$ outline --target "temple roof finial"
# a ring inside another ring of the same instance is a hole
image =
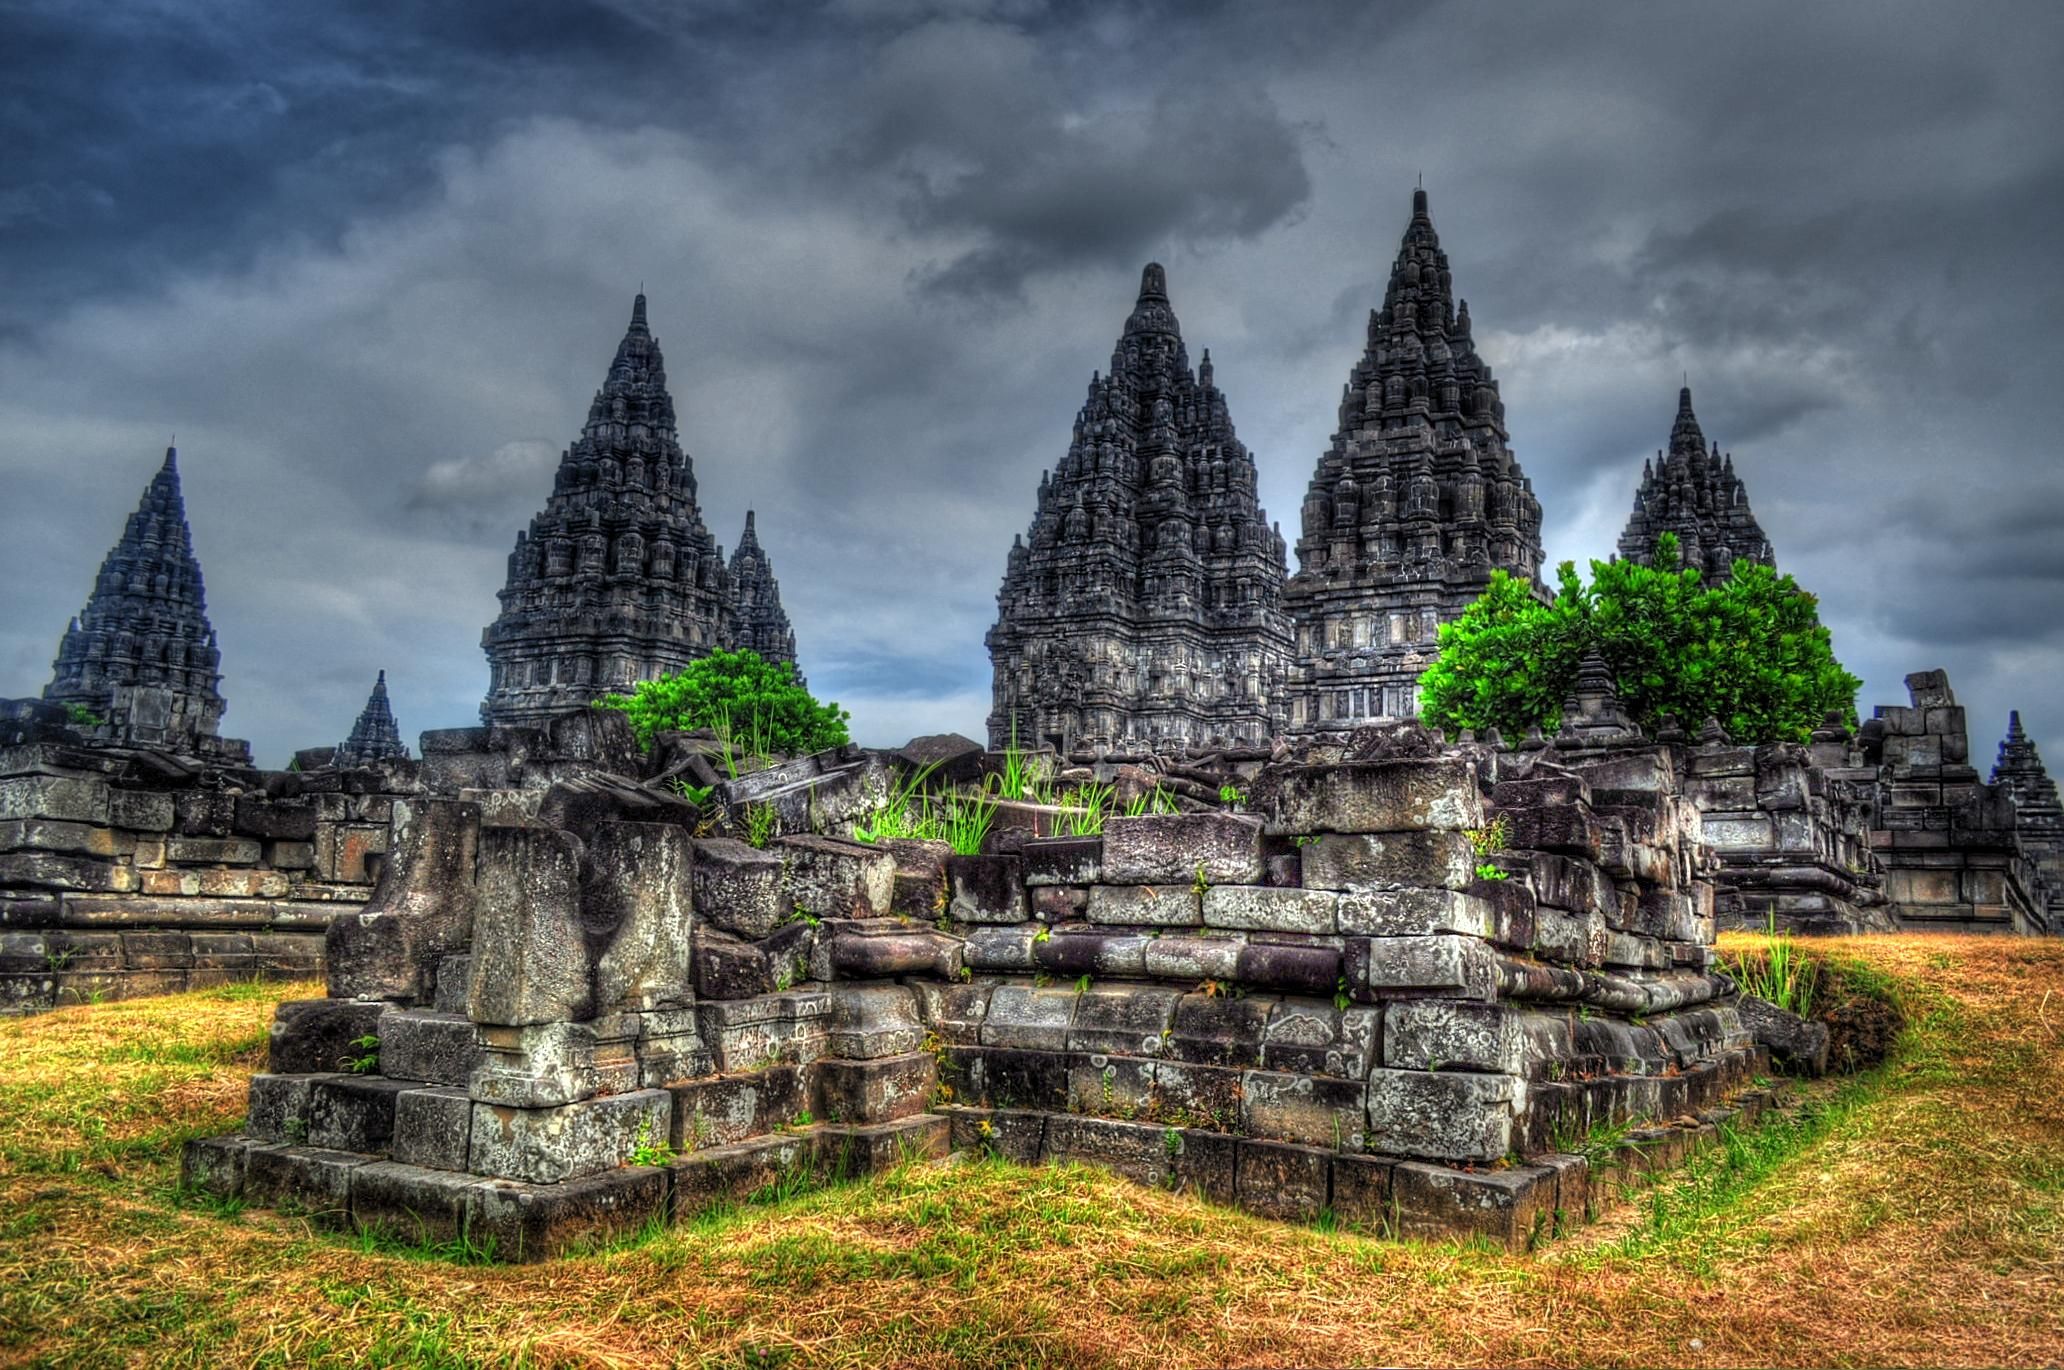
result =
[[[1150,300],[1166,302],[1168,298],[1165,271],[1159,262],[1149,262],[1143,270],[1138,299],[1143,302]]]
[[[630,326],[633,330],[644,329],[648,327],[647,318],[647,301],[641,284],[640,289],[635,297],[633,311]]]

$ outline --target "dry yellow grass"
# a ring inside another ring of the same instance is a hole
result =
[[[1522,1257],[1275,1225],[1073,1167],[1024,1170],[993,1163],[917,1168],[659,1232],[598,1255],[529,1268],[467,1265],[371,1248],[259,1211],[225,1214],[176,1198],[177,1141],[234,1125],[273,997],[201,995],[76,1009],[0,1026],[0,1361],[15,1363],[644,1366],[1255,1364],[1684,1365],[2044,1365],[2064,1359],[2064,944],[1902,936],[1815,944],[1892,978],[1915,1021],[1901,1059],[1874,1075],[1825,1090],[1815,1107],[1637,1199],[1599,1234]]]

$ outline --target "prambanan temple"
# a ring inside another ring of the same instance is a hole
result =
[[[221,736],[223,668],[173,452],[168,450],[62,638],[42,700],[0,701],[0,1005],[24,1008],[264,974],[311,974],[363,931],[368,903],[430,801],[479,805],[480,846],[559,792],[673,815],[681,800],[591,701],[727,648],[795,663],[798,642],[752,511],[729,557],[706,524],[643,294],[538,515],[516,536],[497,615],[481,637],[490,673],[479,727],[428,731],[411,758],[381,672],[344,741],[301,750],[287,772],[258,770],[245,743]],[[1350,761],[1416,714],[1416,679],[1437,652],[1437,633],[1501,570],[1543,595],[1542,507],[1516,453],[1505,404],[1420,191],[1299,511],[1297,563],[1257,498],[1258,468],[1208,350],[1193,365],[1162,266],[1147,266],[1106,368],[1093,373],[1060,462],[1041,477],[1030,529],[1010,549],[989,648],[995,677],[988,744],[1041,749],[1084,776],[1153,775],[1199,802],[1244,792],[1261,767]],[[2064,929],[2064,807],[2017,713],[1986,778],[1962,708],[1939,670],[1908,676],[1908,703],[1882,706],[1857,729],[1833,717],[1806,742],[1737,746],[1715,722],[1686,719],[1648,739],[1621,714],[1603,667],[1585,673],[1554,737],[1458,739],[1483,776],[1528,776],[1541,795],[1589,795],[1598,819],[1541,818],[1514,788],[1511,813],[1539,850],[1605,863],[1620,893],[1593,901],[1620,939],[1568,947],[1574,964],[1691,965],[1716,922],[1839,932],[1909,927],[2030,932]],[[1733,458],[1706,437],[1684,389],[1664,448],[1641,471],[1618,555],[1648,561],[1666,532],[1709,579],[1746,560],[1776,564]],[[932,737],[890,754],[854,748],[789,761],[757,782],[808,861],[826,860],[835,793],[855,804],[970,740]],[[1620,867],[1612,824],[1647,833],[1612,758],[1632,752],[1685,870]],[[1026,870],[947,912],[999,898],[995,922],[1101,915]],[[703,998],[721,1000],[762,953],[709,934]],[[665,777],[706,793],[726,780],[691,756]],[[424,975],[463,942],[457,932],[405,951]],[[1066,972],[1134,964],[1144,949],[1129,941]],[[1198,954],[1238,981],[1247,957],[1206,946]],[[880,939],[853,943],[861,963],[910,951]],[[1332,871],[1339,890],[1361,890],[1367,873]],[[695,860],[753,864],[728,848]],[[1272,861],[1264,886],[1297,884]]]

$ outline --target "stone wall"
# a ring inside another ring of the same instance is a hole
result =
[[[552,1254],[659,1217],[679,1218],[799,1168],[851,1172],[964,1146],[1030,1159],[1075,1157],[1277,1216],[1336,1215],[1412,1234],[1475,1231],[1518,1244],[1587,1207],[1582,1140],[1600,1126],[1678,1121],[1708,1131],[1759,1062],[1710,959],[1714,895],[1697,810],[1679,795],[1667,748],[1629,747],[1602,758],[1473,746],[1422,757],[1267,767],[1251,786],[1248,811],[1112,818],[1096,838],[1041,837],[1037,818],[1001,827],[983,855],[956,856],[938,842],[867,845],[808,831],[774,837],[764,848],[695,833],[660,790],[564,777],[520,804],[490,793],[409,804],[378,896],[329,931],[330,998],[282,1005],[244,1133],[192,1146],[188,1177],[218,1191],[436,1240],[464,1232],[509,1257]],[[823,771],[853,794],[877,759]],[[1507,850],[1480,858],[1474,840],[1494,831]]]
[[[406,762],[358,771],[301,775],[224,769],[137,748],[74,745],[47,741],[0,748],[0,1011],[24,1011],[101,998],[170,992],[253,978],[302,978],[320,973],[324,930],[338,909],[355,907],[370,897],[387,849],[390,818],[416,785]]]

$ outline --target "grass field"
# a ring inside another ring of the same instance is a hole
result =
[[[312,987],[247,986],[0,1021],[0,1364],[717,1366],[1342,1364],[1591,1365],[2055,1365],[2064,1360],[2064,943],[1903,936],[1812,944],[1889,979],[1911,1019],[1899,1056],[1885,1068],[1812,1091],[1802,1105],[1701,1158],[1579,1235],[1526,1257],[1269,1223],[1069,1166],[1026,1170],[992,1162],[927,1167],[759,1203],[558,1264],[507,1268],[365,1245],[265,1211],[230,1211],[177,1193],[179,1143],[236,1127],[274,1002]]]

